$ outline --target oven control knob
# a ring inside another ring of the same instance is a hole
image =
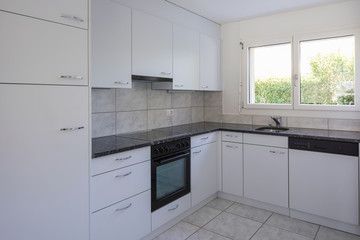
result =
[[[176,148],[181,148],[181,144],[179,143],[177,143],[176,146]]]
[[[184,146],[188,147],[189,146],[189,142],[187,141],[183,143],[186,145]]]
[[[165,150],[161,147],[159,148],[158,149],[159,153],[163,153],[164,151]]]
[[[163,146],[164,152],[168,152],[170,150],[168,146],[165,146],[164,148]]]
[[[159,150],[158,149],[154,149],[153,152],[154,154],[158,154],[159,152]]]

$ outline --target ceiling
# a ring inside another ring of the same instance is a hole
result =
[[[349,0],[164,0],[204,17],[214,22],[221,24],[246,19],[279,13],[294,10],[301,9],[339,2],[344,2]]]

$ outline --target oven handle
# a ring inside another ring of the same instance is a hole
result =
[[[161,165],[174,161],[178,159],[186,156],[190,156],[190,152],[185,152],[187,153],[184,153],[180,155],[174,155],[176,156],[172,155],[170,158],[168,157],[155,160],[153,160],[153,162],[158,163],[160,165]]]

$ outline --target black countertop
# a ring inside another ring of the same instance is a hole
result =
[[[92,158],[95,158],[142,147],[177,139],[185,137],[189,137],[205,133],[216,131],[230,131],[248,133],[272,135],[291,137],[300,137],[304,138],[328,140],[347,142],[353,142],[360,143],[360,132],[346,131],[323,130],[319,129],[291,128],[287,131],[281,132],[266,132],[255,130],[255,129],[261,126],[225,123],[203,122],[199,123],[189,124],[163,128],[155,129],[148,131],[138,132],[95,138],[92,139]]]

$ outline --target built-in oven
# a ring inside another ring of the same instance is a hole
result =
[[[190,138],[183,138],[172,141],[156,144],[151,147],[151,208],[152,212],[181,197],[189,193],[190,193]]]

